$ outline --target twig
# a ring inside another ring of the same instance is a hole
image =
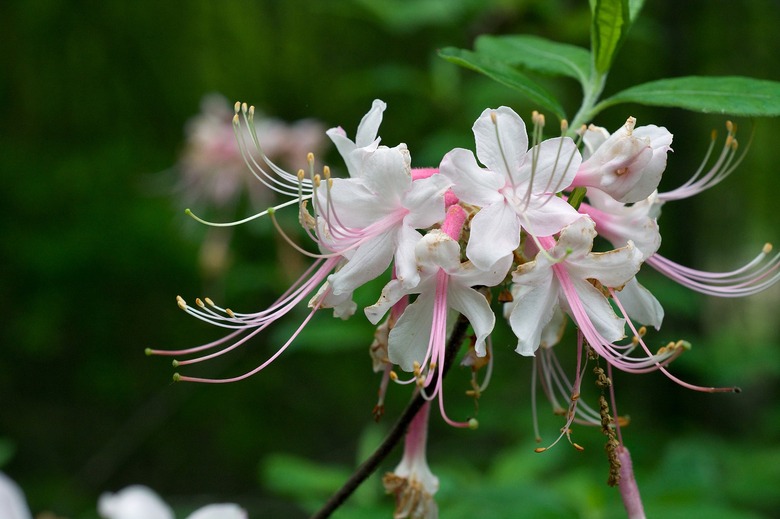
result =
[[[323,519],[328,517],[377,469],[379,465],[390,453],[400,441],[405,433],[408,426],[425,401],[421,393],[417,392],[395,423],[383,441],[369,458],[362,463],[339,490],[333,494],[321,509],[313,515],[310,519]],[[469,324],[467,319],[461,315],[451,333],[446,349],[442,377],[446,376],[463,341]],[[435,385],[438,377],[434,374],[428,387]]]

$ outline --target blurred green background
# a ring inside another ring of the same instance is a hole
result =
[[[381,133],[385,144],[408,143],[415,166],[433,166],[453,146],[474,147],[470,126],[484,107],[507,104],[526,116],[533,108],[510,90],[435,57],[437,47],[470,47],[477,34],[529,33],[587,47],[589,18],[586,0],[323,0],[191,2],[12,0],[0,4],[0,165],[4,186],[0,191],[0,468],[22,485],[34,514],[49,510],[67,518],[94,518],[98,494],[137,482],[151,486],[183,512],[212,501],[236,501],[255,517],[304,517],[323,502],[379,439],[408,399],[407,387],[391,387],[386,417],[378,426],[370,419],[379,379],[370,369],[371,327],[360,314],[345,324],[323,313],[286,354],[261,374],[238,384],[216,386],[172,384],[168,359],[144,357],[145,347],[184,348],[218,337],[218,331],[185,316],[173,298],[209,295],[236,310],[258,311],[291,281],[279,273],[278,258],[286,253],[267,220],[236,228],[231,244],[231,267],[217,283],[200,275],[197,257],[206,229],[185,216],[173,188],[185,122],[199,110],[200,97],[213,91],[254,104],[270,115],[291,121],[311,116],[351,134],[375,97],[389,103]],[[647,271],[642,278],[667,308],[665,327],[648,339],[655,345],[686,337],[695,347],[673,365],[676,375],[700,385],[741,385],[741,395],[703,395],[680,388],[661,375],[616,376],[620,411],[633,419],[624,432],[649,514],[655,517],[775,518],[780,512],[780,354],[779,287],[746,300],[715,300],[694,295]],[[577,426],[574,439],[587,449],[579,453],[565,444],[536,455],[530,416],[530,362],[513,353],[511,340],[499,325],[494,381],[479,403],[479,431],[451,430],[433,413],[429,461],[443,483],[438,496],[442,517],[622,517],[618,492],[606,486],[607,468],[600,431]],[[650,0],[615,63],[606,92],[660,77],[692,74],[743,75],[780,80],[776,29],[780,24],[780,3],[773,0]],[[739,170],[721,186],[693,200],[666,205],[661,222],[664,255],[696,268],[727,269],[747,262],[766,241],[780,241],[776,201],[780,181],[774,159],[778,120],[739,121],[743,143],[755,129],[753,145]],[[713,128],[723,129],[724,117],[621,105],[594,122],[614,131],[628,115],[669,128],[675,137],[662,189],[678,186],[698,167]],[[303,307],[236,354],[182,372],[211,376],[237,375],[261,363],[291,334],[305,314]],[[390,517],[393,506],[375,477],[335,517]],[[473,415],[473,402],[463,396],[470,374],[456,368],[448,379],[448,409],[453,418]],[[574,113],[579,93],[574,84],[544,80]],[[540,401],[544,441],[551,442],[561,424]],[[358,293],[361,304],[373,302],[381,283]],[[399,449],[382,468],[390,471],[401,457]],[[343,166],[331,149],[328,161],[335,170]],[[234,213],[251,214],[245,202]]]

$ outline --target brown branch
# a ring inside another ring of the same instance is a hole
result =
[[[331,496],[319,511],[312,515],[310,519],[323,519],[328,517],[345,502],[348,497],[376,470],[381,462],[388,456],[403,437],[409,424],[420,409],[425,401],[421,393],[417,392],[395,423],[383,441],[369,458],[362,463],[339,490]],[[469,324],[467,319],[461,315],[458,319],[447,344],[443,368],[442,377],[446,376],[464,339]],[[437,382],[437,376],[435,373],[428,387],[433,387]]]

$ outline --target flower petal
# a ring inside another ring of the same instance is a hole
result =
[[[386,103],[378,99],[373,101],[371,108],[361,120],[356,131],[355,145],[359,148],[368,146],[376,141],[379,127],[382,121],[383,113],[386,108]]]
[[[617,316],[604,294],[586,281],[572,276],[571,281],[574,287],[576,294],[595,329],[608,342],[615,342],[625,337],[625,321]]]
[[[664,315],[664,311],[662,306],[649,290],[639,283],[636,278],[632,278],[618,294],[618,298],[625,311],[631,319],[647,326],[653,326],[656,330],[660,329]]]
[[[22,491],[16,483],[0,471],[0,516],[4,519],[31,519],[31,514],[24,495]]]
[[[513,178],[519,170],[528,149],[528,140],[525,124],[520,116],[510,108],[503,106],[496,109],[485,109],[472,127],[476,141],[477,157],[489,170],[499,173],[507,179]]]
[[[410,211],[403,222],[407,225],[419,229],[424,229],[442,221],[445,217],[444,194],[452,183],[448,178],[440,174],[436,174],[429,177],[412,182],[411,188],[406,192],[403,198],[403,206]]]
[[[509,318],[510,325],[518,341],[515,352],[525,356],[533,356],[540,344],[542,333],[546,326],[551,320],[559,297],[558,282],[552,274],[552,269],[538,266],[532,274],[534,279],[533,284],[518,284],[513,287],[514,300]],[[522,283],[518,277],[517,282]]]
[[[173,511],[156,493],[147,487],[140,485],[134,485],[125,488],[116,494],[105,493],[100,496],[98,503],[98,513],[105,519],[174,519]]]
[[[426,290],[422,291],[416,300],[406,308],[389,334],[388,357],[391,362],[398,365],[405,371],[412,372],[414,362],[422,363],[428,349],[433,320],[433,305],[435,294],[434,284],[435,276],[426,280]]]
[[[448,293],[448,303],[449,307],[457,311],[466,317],[471,325],[476,336],[475,349],[478,356],[484,356],[486,352],[485,347],[485,341],[494,328],[495,322],[495,316],[488,303],[484,295],[478,292],[472,288],[464,287],[456,283],[450,283]]]
[[[376,303],[365,308],[364,312],[367,318],[372,324],[376,325],[393,305],[395,305],[402,297],[412,292],[404,288],[400,280],[394,279],[387,283],[383,289],[381,294]]]
[[[515,177],[517,183],[525,183],[532,182],[530,189],[532,193],[542,194],[547,193],[556,193],[568,188],[575,176],[582,161],[581,155],[572,139],[568,137],[558,137],[545,140],[535,146],[525,155],[524,160]]]
[[[446,154],[440,165],[440,174],[450,179],[453,183],[452,190],[458,198],[464,202],[482,207],[501,201],[504,197],[499,192],[506,184],[507,180],[501,173],[483,169],[478,166],[472,152],[458,147]]]
[[[187,519],[247,519],[248,516],[245,510],[235,504],[211,504],[197,510],[188,516]]]
[[[468,258],[479,268],[483,270],[488,270],[499,260],[508,255],[518,247],[520,240],[520,224],[516,212],[506,202],[499,202],[483,208],[475,215],[471,222],[471,230],[466,252]]]
[[[395,233],[389,232],[377,236],[360,245],[346,264],[337,272],[329,276],[328,280],[332,287],[334,295],[338,296],[348,292],[352,292],[359,287],[382,274],[389,266],[393,258],[395,238]]]

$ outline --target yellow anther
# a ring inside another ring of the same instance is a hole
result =
[[[331,175],[331,172],[329,166],[325,165],[323,168],[323,175],[322,173],[323,178],[328,179],[330,179]]]
[[[713,129],[711,133],[711,140],[713,140],[713,141],[717,139],[717,130]]]
[[[640,337],[644,337],[645,336],[647,332],[647,328],[645,326],[641,326],[638,331]]]
[[[321,179],[320,175],[318,174],[316,174],[313,178],[313,183],[316,188],[320,187]]]
[[[493,124],[497,124],[497,115],[495,111],[491,111],[490,114],[491,121]]]
[[[307,155],[307,163],[311,164],[310,165],[314,163],[314,154],[311,152],[310,151]]]
[[[433,371],[434,370],[435,370],[437,365],[436,362],[431,362],[429,366],[429,370]]]
[[[209,297],[205,297],[204,300],[209,306],[215,306],[215,304],[213,302]]]
[[[328,189],[332,189],[333,185],[333,180],[334,179],[331,178],[327,179],[327,187]]]
[[[233,115],[232,124],[237,126],[238,125],[240,124],[239,116],[237,113]]]
[[[297,173],[297,177],[299,182],[301,182],[304,180],[305,176],[305,172],[303,169],[299,169]]]
[[[770,243],[768,242],[763,246],[762,251],[764,254],[768,254],[772,251],[773,247],[774,246]]]
[[[578,393],[571,395],[571,402],[575,402],[580,399],[580,394]]]
[[[581,446],[575,442],[574,443],[573,441],[572,446],[579,451],[583,451],[585,450],[584,447]]]
[[[735,140],[733,136],[732,135],[728,135],[726,139],[725,146],[726,147],[731,147],[734,140]]]
[[[195,301],[198,307],[204,308],[205,306],[205,305],[201,299],[197,297]]]
[[[238,114],[240,110],[241,106],[241,103],[238,101],[236,101],[234,106],[234,110],[236,114]]]
[[[561,122],[561,129],[562,133],[566,133],[567,132],[569,128],[569,124],[567,120],[565,119],[564,118]]]
[[[230,308],[226,308],[225,311],[226,314],[232,318],[235,318],[235,314],[234,313]]]
[[[398,376],[396,372],[394,371],[390,371],[389,374],[389,378],[394,381],[396,381],[398,380]]]
[[[249,114],[250,118],[253,118],[255,111],[255,106],[253,105],[249,107]]]
[[[242,112],[246,114],[247,110],[248,112],[248,107],[246,102],[243,102],[241,106],[242,110]]]
[[[735,133],[736,129],[736,127],[732,121],[728,120],[726,122],[726,127],[728,132],[731,133]]]
[[[181,298],[179,297],[177,297],[177,303],[180,309],[185,310],[187,306],[186,302]]]
[[[536,453],[541,453],[547,450],[547,448],[545,447],[537,447],[539,448],[535,448],[534,451]]]

